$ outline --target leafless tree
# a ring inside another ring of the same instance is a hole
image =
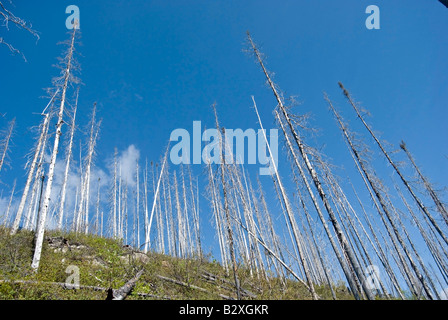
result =
[[[400,233],[397,225],[383,193],[380,188],[382,185],[378,178],[375,179],[371,169],[367,168],[367,162],[362,157],[357,147],[353,143],[348,132],[346,124],[345,125],[327,95],[325,98],[329,105],[335,117],[347,143],[362,171],[377,199],[380,204],[382,211],[385,215],[402,249],[403,249],[408,260],[419,281],[424,288],[428,298],[433,298],[433,295],[428,285],[426,280],[421,273],[417,265],[412,257],[412,255]]]
[[[39,36],[37,31],[33,29],[32,25],[28,22],[21,18],[14,15],[14,13],[10,11],[4,3],[0,0],[0,20],[3,26],[9,31],[10,22],[17,27],[26,31],[36,38],[37,42],[39,40]],[[11,53],[16,54],[20,54],[26,62],[24,54],[18,49],[8,42],[2,37],[0,35],[0,45],[3,44],[9,49]],[[11,0],[7,0],[11,6],[13,4]]]
[[[370,126],[366,122],[363,117],[358,107],[352,98],[349,92],[344,88],[343,84],[339,82],[339,85],[344,95],[356,113],[358,118],[370,134],[386,158],[389,163],[394,169],[398,175],[408,191],[419,207],[425,214],[434,226],[447,245],[448,243],[448,238],[440,227],[435,219],[421,200],[416,194],[414,190],[399,168],[397,164],[392,160],[389,154],[385,149],[383,145],[377,137]]]
[[[44,236],[47,213],[49,209],[51,192],[52,192],[52,183],[54,178],[54,174],[60,139],[62,132],[63,118],[66,99],[66,93],[70,80],[72,77],[72,60],[74,55],[75,43],[75,39],[77,28],[76,23],[71,36],[70,45],[66,58],[65,70],[63,72],[63,77],[60,106],[54,142],[53,150],[48,171],[48,178],[42,207],[39,213],[39,217],[36,232],[35,247],[32,265],[33,270],[37,271],[39,267]]]
[[[428,180],[422,173],[411,154],[407,148],[405,143],[403,140],[400,145],[400,148],[405,152],[417,173],[419,177],[423,183],[425,188],[433,200],[439,213],[444,219],[447,225],[448,225],[448,211],[446,208],[445,204],[441,201],[439,196],[432,186],[430,182]]]
[[[0,148],[2,149],[0,157],[0,172],[2,169],[4,164],[7,162],[8,154],[9,149],[11,140],[15,126],[15,118],[9,122],[8,127],[6,132],[2,133],[4,136],[3,140],[0,143]]]

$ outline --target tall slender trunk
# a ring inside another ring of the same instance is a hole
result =
[[[213,209],[213,214],[215,218],[215,222],[217,231],[219,245],[221,256],[222,263],[227,275],[229,270],[227,258],[227,252],[224,245],[225,242],[221,224],[220,200],[218,198],[218,194],[216,190],[215,184],[215,180],[213,171],[212,166],[209,161],[207,164],[209,175],[209,188],[211,195],[211,201]]]
[[[12,203],[13,198],[14,196],[16,185],[16,179],[14,179],[13,187],[12,188],[10,198],[8,204],[7,210],[5,216],[4,215],[3,225],[7,226],[8,224],[9,226],[9,221],[10,211]]]
[[[357,160],[357,162],[362,170],[370,186],[374,192],[380,204],[382,209],[386,216],[392,228],[397,239],[404,251],[409,262],[417,277],[423,286],[425,291],[429,298],[433,299],[433,296],[424,278],[420,272],[411,255],[403,239],[398,230],[397,226],[393,217],[388,207],[384,198],[377,185],[372,181],[372,177],[366,167],[366,162],[362,160],[358,149],[354,145],[341,118],[333,106],[331,102],[326,95],[325,97],[334,115],[345,138],[353,153]]]
[[[3,150],[1,155],[0,158],[0,172],[4,164],[9,148],[10,141],[12,136],[15,125],[15,117],[8,125],[8,129],[6,133],[6,135],[2,143]]]
[[[37,210],[38,205],[40,201],[38,195],[39,186],[42,186],[41,178],[43,174],[44,169],[43,164],[44,166],[44,161],[46,145],[48,141],[48,124],[45,133],[45,138],[41,146],[40,154],[38,162],[37,169],[35,174],[34,181],[31,193],[31,197],[28,206],[28,211],[25,222],[24,228],[31,231],[34,221],[36,220]]]
[[[220,157],[221,181],[223,193],[224,203],[224,210],[226,221],[226,226],[229,245],[230,256],[232,261],[232,266],[235,284],[237,295],[237,299],[241,301],[241,293],[237,270],[237,265],[234,244],[233,233],[231,225],[229,207],[226,182],[225,179],[225,164],[224,151],[225,153],[224,143],[225,143],[222,135],[220,135],[219,142]],[[215,115],[216,128],[219,134],[221,131],[219,124],[216,109],[216,104],[213,104],[214,115]]]
[[[288,220],[291,226],[299,256],[305,275],[308,286],[313,299],[317,300],[318,298],[313,285],[311,276],[309,268],[305,259],[304,253],[303,246],[299,238],[299,234],[297,229],[295,220],[294,216],[290,202],[283,185],[278,171],[277,165],[272,155],[265,131],[262,124],[255,101],[254,97],[252,97],[254,105],[255,110],[257,115],[260,127],[263,133],[264,138],[269,151],[271,164],[274,169],[274,173],[277,181],[285,208],[288,216]]]
[[[387,152],[384,148],[382,144],[373,132],[369,125],[364,120],[358,108],[355,104],[349,93],[339,81],[339,85],[351,105],[355,111],[358,117],[370,134],[379,147],[382,152],[390,164],[394,169],[418,206],[425,214],[431,222],[447,245],[448,243],[448,239],[444,232],[442,231],[437,222],[431,214],[427,208],[417,196],[408,181],[406,180],[396,164],[392,160]]]
[[[137,224],[136,228],[137,228],[136,232],[137,237],[136,242],[137,240],[136,247],[139,248],[140,244],[140,231],[139,218],[140,210],[139,212],[140,206],[140,193],[139,170],[139,165],[137,161],[136,168],[136,212]]]
[[[325,219],[321,209],[313,192],[304,171],[297,158],[291,142],[282,121],[280,116],[275,109],[275,115],[278,122],[285,136],[288,147],[301,176],[315,208],[321,221],[328,238],[335,254],[343,271],[345,276],[352,291],[355,297],[358,299],[360,298],[359,285],[356,278],[353,274],[344,258],[341,254]]]
[[[90,197],[90,188],[91,172],[91,168],[93,161],[95,147],[101,121],[97,124],[95,119],[96,115],[96,102],[94,105],[91,123],[91,129],[89,143],[89,148],[86,167],[86,173],[85,184],[86,182],[85,191],[86,195],[85,196],[85,234],[88,234],[89,224],[89,219]]]
[[[278,106],[283,114],[288,124],[290,130],[299,149],[301,155],[304,161],[315,186],[333,225],[336,234],[341,245],[342,249],[361,284],[368,298],[372,300],[374,297],[370,292],[365,282],[365,277],[358,263],[357,262],[353,252],[348,243],[345,235],[342,231],[327,198],[320,181],[314,168],[309,160],[303,143],[296,131],[292,123],[282,100],[264,65],[259,52],[248,33],[248,38],[250,42],[259,63],[278,103]]]
[[[168,155],[169,147],[169,143],[164,157],[164,158],[159,178],[157,183],[157,187],[155,191],[152,208],[149,220],[148,227],[146,231],[146,235],[145,240],[146,238],[145,252],[149,251],[148,250],[148,246],[150,245],[150,232],[153,218],[154,212],[159,194],[161,178],[163,177],[164,169],[166,165]]]
[[[112,193],[113,191],[112,199],[113,203],[112,214],[113,212],[112,221],[113,237],[116,238],[117,236],[117,148],[115,148],[114,153],[114,167],[113,184],[113,188]]]
[[[33,160],[31,161],[27,179],[23,193],[19,204],[17,213],[11,229],[11,234],[15,234],[19,228],[20,223],[25,205],[28,195],[29,189],[31,186],[35,169],[38,164],[38,159],[42,149],[42,145],[47,138],[47,133],[50,120],[51,116],[51,111],[45,113],[46,109],[52,104],[56,96],[59,92],[59,88],[51,99],[47,106],[41,114],[44,118],[43,122],[41,126],[41,132],[35,151]]]
[[[422,181],[426,189],[435,203],[436,207],[440,214],[444,219],[447,224],[448,224],[448,212],[444,204],[440,199],[438,195],[424,175],[422,173],[417,165],[414,160],[411,154],[408,150],[403,140],[400,145],[400,148],[405,152],[412,164],[418,175]]]
[[[60,138],[62,132],[63,118],[65,103],[66,92],[71,73],[73,52],[74,52],[75,37],[77,28],[75,27],[73,30],[69,52],[66,66],[64,82],[62,92],[61,103],[59,112],[53,149],[48,172],[48,178],[43,205],[40,212],[37,226],[35,243],[35,247],[32,265],[31,266],[33,270],[37,272],[40,263],[46,220],[47,215],[50,203],[50,199],[54,174]]]
[[[96,230],[96,234],[99,235],[100,233],[100,213],[99,215],[100,207],[100,179],[99,177],[97,181],[98,183],[97,190],[97,194],[96,211],[96,225],[95,223]]]
[[[61,191],[61,198],[59,214],[58,229],[60,230],[62,229],[62,225],[64,213],[64,209],[66,197],[66,190],[70,165],[71,158],[72,154],[72,150],[73,140],[75,129],[75,123],[77,108],[79,93],[79,89],[78,87],[76,98],[71,126],[70,136],[70,140],[67,148],[66,159],[66,165],[64,174],[64,178]]]

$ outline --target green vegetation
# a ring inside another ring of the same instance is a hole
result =
[[[34,273],[30,266],[33,254],[34,233],[23,229],[14,235],[9,235],[9,229],[0,226],[0,299],[53,300],[104,300],[107,296],[107,288],[119,289],[141,269],[145,270],[127,299],[151,299],[200,300],[235,298],[236,293],[231,274],[227,274],[222,266],[209,256],[201,259],[181,259],[155,253],[144,254],[124,245],[119,241],[91,235],[71,233],[67,234],[53,231],[47,232],[44,243],[41,262],[38,272]],[[290,279],[283,281],[279,278],[252,274],[244,266],[239,266],[239,277],[244,299],[253,299],[262,300],[311,299],[309,292],[301,283]],[[72,272],[66,272],[68,266],[75,266],[79,268],[80,289],[69,289],[64,285]],[[336,289],[338,299],[353,299],[347,289],[341,284]],[[317,293],[323,299],[331,299],[331,293],[328,287],[316,286]]]

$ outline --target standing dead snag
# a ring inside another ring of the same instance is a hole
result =
[[[448,225],[448,212],[445,206],[429,182],[426,178],[422,173],[417,165],[414,160],[411,154],[408,150],[403,140],[400,145],[400,148],[405,152],[417,173],[434,202],[438,211]]]
[[[38,162],[39,157],[43,148],[42,145],[44,145],[47,139],[47,134],[50,120],[51,116],[51,112],[46,110],[51,106],[59,91],[59,88],[49,102],[46,107],[41,114],[44,118],[43,122],[41,125],[41,131],[32,161],[31,161],[27,179],[25,186],[18,208],[15,219],[12,226],[11,231],[11,235],[15,234],[19,228],[28,195],[29,190],[33,179],[34,172],[39,163]]]
[[[361,158],[360,153],[353,143],[348,133],[346,125],[343,122],[340,116],[335,109],[327,96],[325,98],[329,105],[335,117],[347,143],[356,160],[355,162],[358,164],[368,182],[370,187],[373,191],[381,206],[381,208],[391,226],[396,238],[400,244],[415,274],[425,290],[427,295],[430,299],[434,299],[431,291],[427,284],[426,280],[420,272],[411,255],[399,231],[394,218],[380,189],[379,184],[380,182],[377,178],[375,182],[374,176],[370,172],[366,166],[366,162]],[[392,234],[391,236],[392,241],[394,241]],[[404,268],[406,265],[404,262],[403,264]],[[382,216],[381,210],[379,213]],[[386,222],[385,224],[387,228]]]
[[[2,148],[3,149],[0,157],[0,172],[5,162],[9,149],[10,142],[13,132],[15,125],[15,118],[8,124],[8,128],[5,134],[5,138],[4,139],[1,143],[0,145]]]
[[[76,100],[73,112],[72,119],[69,144],[67,148],[66,157],[66,165],[65,169],[64,178],[61,191],[61,199],[59,213],[58,229],[61,230],[63,221],[65,201],[66,199],[66,190],[71,159],[72,155],[72,151],[73,141],[75,130],[75,123],[77,108],[79,93],[79,87],[76,94]]]
[[[325,231],[335,254],[347,280],[350,287],[355,297],[358,299],[360,298],[360,286],[352,270],[346,262],[338,249],[337,244],[334,240],[333,236],[317,200],[312,189],[303,169],[298,160],[288,134],[279,113],[275,110],[276,119],[278,123],[284,134],[290,153],[292,156],[309,195],[312,200],[314,206],[323,225]]]
[[[70,46],[66,60],[66,68],[64,72],[64,81],[62,85],[62,92],[61,101],[56,129],[56,133],[54,141],[53,151],[51,156],[50,165],[48,171],[48,178],[45,193],[43,205],[39,213],[39,217],[36,232],[35,247],[32,265],[33,270],[37,272],[40,262],[42,247],[44,236],[46,219],[49,208],[53,181],[56,162],[60,139],[62,132],[63,119],[66,97],[66,93],[72,72],[72,61],[74,53],[76,32],[77,28],[76,23],[72,33]]]
[[[157,200],[159,196],[160,185],[162,177],[163,177],[164,169],[166,165],[168,156],[169,146],[169,142],[167,148],[164,158],[162,166],[160,175],[158,180],[156,189],[154,195],[153,204],[148,224],[147,228],[145,231],[145,252],[148,252],[148,248],[150,245],[150,232],[154,213],[155,207],[156,209]]]
[[[395,163],[390,157],[388,153],[385,149],[382,144],[376,136],[371,128],[365,121],[358,108],[351,97],[348,91],[344,88],[343,84],[339,82],[339,85],[342,90],[344,95],[348,100],[350,104],[356,112],[357,116],[363,124],[374,140],[390,164],[394,169],[418,206],[425,214],[431,222],[447,245],[448,243],[448,238],[441,229],[436,221],[427,208],[417,196],[409,183],[405,178],[398,167]]]
[[[286,120],[289,128],[307,168],[310,175],[316,188],[333,225],[336,234],[340,244],[349,264],[352,268],[363,288],[368,298],[372,300],[374,297],[370,292],[370,291],[365,280],[365,276],[358,263],[352,249],[349,244],[338,222],[327,198],[327,196],[323,188],[316,171],[310,161],[304,145],[296,130],[284,105],[283,100],[278,91],[263,63],[260,53],[251,38],[249,32],[247,32],[247,37],[259,64],[274,95],[277,101],[279,108]]]
[[[227,275],[229,271],[228,262],[227,263],[228,257],[226,246],[224,245],[225,241],[225,235],[223,232],[223,228],[221,222],[222,221],[221,214],[221,201],[219,198],[219,194],[216,189],[215,183],[215,179],[211,163],[208,160],[207,165],[209,176],[209,180],[208,191],[211,195],[210,196],[210,201],[213,208],[213,214],[215,221],[216,226],[219,245],[221,256],[222,264]]]
[[[285,206],[288,218],[288,221],[291,227],[294,236],[295,242],[299,255],[300,260],[302,265],[310,292],[314,300],[317,300],[318,298],[313,285],[311,276],[309,268],[307,263],[305,260],[303,245],[301,242],[297,228],[297,223],[296,223],[290,202],[283,185],[280,176],[278,172],[277,166],[273,158],[260,117],[258,111],[255,101],[254,97],[252,97],[255,109],[262,132],[268,148],[271,159],[272,164],[274,168],[274,172],[280,191],[283,202]]]
[[[224,211],[226,219],[227,236],[228,236],[230,254],[232,262],[233,272],[237,294],[238,300],[241,300],[241,294],[239,281],[237,271],[237,267],[233,237],[233,233],[231,225],[227,189],[225,178],[225,159],[224,155],[225,149],[224,150],[225,142],[221,134],[220,136],[219,141],[220,158],[221,164],[220,163],[221,173],[221,180],[223,193],[224,203]],[[222,131],[221,130],[218,120],[216,109],[216,104],[213,104],[213,110],[214,110],[216,126],[218,133]]]
[[[88,232],[89,226],[89,218],[90,196],[90,188],[91,172],[91,168],[93,161],[95,147],[99,131],[99,128],[101,124],[101,119],[97,124],[95,119],[96,113],[96,103],[94,103],[91,125],[88,154],[87,159],[85,177],[84,181],[85,183],[84,189],[85,195],[85,213],[84,211],[85,219],[85,234],[89,233]]]
[[[37,32],[32,28],[31,24],[21,18],[14,15],[11,11],[6,8],[4,4],[0,0],[0,21],[2,21],[2,25],[9,31],[9,23],[12,23],[20,29],[24,29],[32,35],[38,40],[40,38]],[[4,40],[4,38],[0,35],[0,44],[4,44],[13,54],[21,54],[26,63],[26,59],[23,53],[12,45]],[[11,2],[13,1],[8,1]]]

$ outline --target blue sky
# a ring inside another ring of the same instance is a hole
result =
[[[327,92],[343,115],[358,130],[367,137],[336,84],[341,81],[356,99],[371,112],[370,124],[396,149],[402,138],[425,173],[437,187],[444,187],[448,178],[448,108],[448,76],[447,69],[448,37],[448,10],[436,0],[380,1],[349,0],[343,1],[110,1],[26,1],[14,0],[14,13],[30,22],[40,35],[38,43],[30,34],[11,26],[9,32],[0,27],[0,34],[26,55],[27,63],[18,55],[12,56],[5,46],[0,46],[0,112],[8,114],[0,121],[1,128],[6,128],[7,122],[16,116],[17,126],[10,153],[11,167],[0,172],[6,195],[13,180],[17,177],[18,189],[22,188],[26,178],[25,156],[33,145],[31,128],[40,122],[40,113],[47,103],[43,88],[51,87],[51,79],[59,72],[52,67],[64,47],[56,44],[67,39],[65,7],[74,3],[80,9],[82,46],[78,46],[82,85],[80,92],[78,124],[83,129],[87,124],[93,103],[98,102],[98,117],[103,119],[98,144],[96,166],[104,175],[115,146],[119,151],[138,152],[140,158],[157,162],[162,155],[171,132],[179,127],[192,131],[193,121],[202,121],[203,126],[214,127],[211,104],[216,101],[221,124],[229,128],[258,128],[257,118],[252,108],[251,94],[255,96],[265,128],[274,128],[272,111],[276,104],[254,59],[244,52],[246,29],[250,32],[267,58],[267,68],[275,73],[274,79],[287,95],[295,95],[302,104],[295,109],[299,113],[312,113],[310,125],[321,130],[312,142],[315,147],[322,147],[335,164],[348,169],[339,173],[343,176],[351,174],[353,166],[334,120],[323,99],[323,91]],[[381,13],[381,30],[369,30],[365,27],[366,7],[371,4],[379,6]],[[388,177],[393,171],[379,156],[380,172]],[[280,164],[280,171],[287,175],[289,163]],[[198,167],[194,169],[199,175],[204,168]],[[272,185],[266,185],[266,190],[272,193]],[[403,160],[402,155],[397,155],[397,160]],[[202,222],[208,224],[208,216]]]

